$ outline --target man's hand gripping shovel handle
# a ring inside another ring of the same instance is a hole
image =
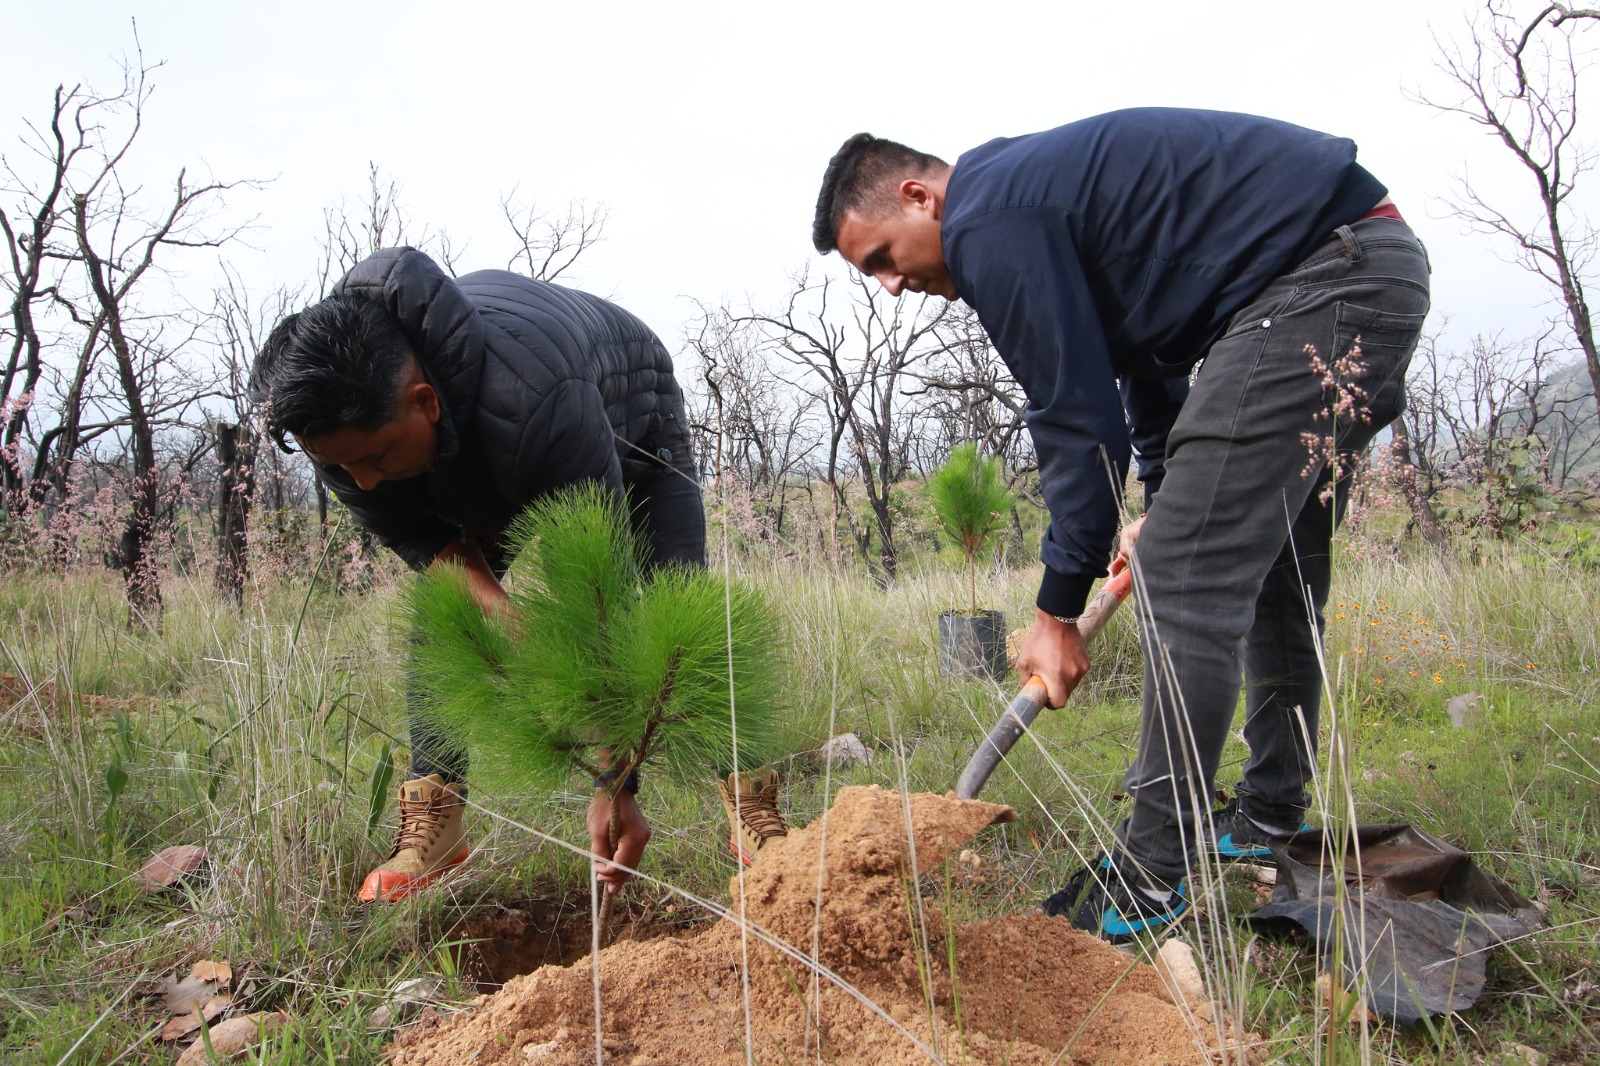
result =
[[[1029,677],[1020,692],[989,733],[960,776],[954,793],[958,799],[975,799],[996,767],[1039,713],[1047,697],[1044,680],[1035,675]],[[1104,583],[1079,618],[1077,625],[1087,645],[1105,625],[1116,609],[1130,594],[1132,586],[1131,569],[1123,566]]]

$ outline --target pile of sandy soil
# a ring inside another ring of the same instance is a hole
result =
[[[918,903],[912,875],[934,873],[943,860],[1008,809],[993,804],[870,788],[844,788],[826,817],[767,847],[745,877],[744,894],[749,921],[825,964],[883,1011],[881,1016],[843,989],[725,921],[692,936],[622,943],[600,952],[605,1061],[630,1064],[745,1064],[747,1035],[757,1062],[820,1060],[881,1066],[942,1060],[973,1063],[1150,1065],[1210,1062],[1228,1030],[1220,1011],[1168,989],[1154,969],[1055,918],[1025,915],[957,926],[931,901]],[[469,1011],[406,1031],[390,1050],[395,1066],[544,1063],[553,1066],[595,1062],[591,958],[567,967],[545,967],[512,981]],[[730,890],[737,910],[738,882]]]

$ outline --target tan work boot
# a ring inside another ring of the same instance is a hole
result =
[[[778,806],[780,779],[775,768],[768,766],[751,771],[730,774],[726,780],[718,780],[717,787],[732,827],[730,848],[743,864],[751,865],[757,852],[769,842],[787,835],[787,826]]]
[[[442,776],[436,774],[404,782],[397,791],[401,819],[396,839],[388,860],[368,874],[358,894],[359,900],[388,902],[402,899],[464,861],[470,852],[464,840],[462,784],[446,784]]]

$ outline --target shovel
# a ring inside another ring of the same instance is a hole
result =
[[[975,799],[996,767],[1039,713],[1046,699],[1046,685],[1038,675],[1029,676],[1020,692],[990,731],[961,774],[954,795],[959,799]],[[1131,570],[1119,565],[1111,578],[1104,583],[1079,618],[1077,625],[1087,645],[1105,625],[1118,606],[1129,596],[1132,587]]]

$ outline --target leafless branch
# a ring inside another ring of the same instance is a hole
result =
[[[515,188],[501,200],[502,214],[517,242],[517,249],[508,260],[506,269],[517,269],[538,280],[555,281],[564,276],[585,253],[602,240],[605,227],[609,220],[609,210],[603,205],[591,208],[581,201],[569,203],[563,216],[542,211],[533,203],[518,203]]]

